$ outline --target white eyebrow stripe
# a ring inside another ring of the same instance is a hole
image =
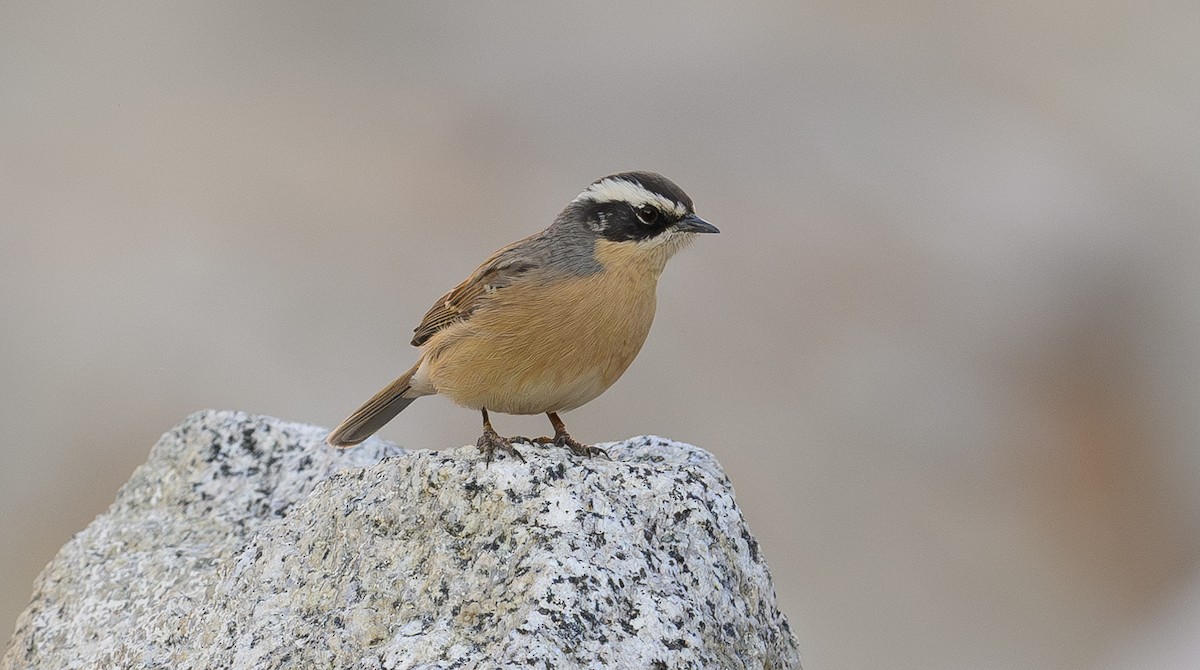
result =
[[[576,197],[575,202],[587,200],[599,203],[610,202],[627,202],[633,206],[652,205],[665,212],[672,212],[677,216],[682,216],[686,214],[686,206],[648,190],[639,184],[627,180],[610,178],[602,180],[591,185]]]

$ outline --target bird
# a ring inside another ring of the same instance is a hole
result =
[[[512,443],[555,445],[583,457],[607,455],[602,449],[576,441],[558,415],[580,407],[609,389],[632,363],[648,336],[655,312],[657,283],[667,261],[700,234],[720,232],[715,226],[696,215],[692,199],[674,182],[655,172],[631,171],[609,175],[591,183],[561,211],[546,229],[497,250],[468,277],[436,301],[416,327],[411,343],[421,351],[414,365],[363,404],[328,434],[327,444],[344,449],[361,443],[419,397],[437,394],[482,413],[483,433],[476,444],[489,465],[497,451],[525,460]],[[488,411],[517,415],[546,414],[554,431],[554,437],[501,437],[492,426]]]

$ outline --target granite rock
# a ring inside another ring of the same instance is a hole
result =
[[[605,446],[613,460],[575,458],[563,449],[526,446],[526,463],[504,457],[486,467],[474,446],[442,451],[405,451],[375,439],[345,452],[323,446],[324,429],[234,412],[201,412],[164,436],[106,512],[68,542],[37,579],[32,603],[20,618],[0,670],[55,668],[356,668],[799,668],[797,645],[776,601],[766,563],[734,500],[731,484],[712,455],[693,446],[647,436]]]

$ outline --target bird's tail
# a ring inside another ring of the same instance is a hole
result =
[[[377,393],[330,432],[326,439],[327,444],[344,449],[356,445],[367,439],[422,394],[411,394],[411,379],[419,367],[419,363]]]

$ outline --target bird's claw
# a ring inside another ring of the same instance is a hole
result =
[[[477,442],[477,446],[481,452],[485,455],[485,465],[490,465],[494,457],[495,451],[501,451],[517,458],[523,463],[526,462],[525,458],[512,446],[511,441],[521,441],[516,438],[508,439],[502,437],[493,430],[485,428],[484,432]]]
[[[507,439],[496,437],[508,443],[519,443],[542,446],[551,445],[567,449],[574,455],[584,457],[604,456],[608,460],[613,460],[607,451],[601,448],[581,443],[577,441],[564,431],[552,437],[545,436],[534,438],[522,436],[513,436]],[[512,451],[511,444],[506,451]],[[483,449],[482,442],[484,438],[481,438],[481,449]]]
[[[535,438],[531,438],[517,435],[507,439],[511,442],[516,442],[528,444],[532,446],[541,445],[554,444],[554,438],[544,436]]]

